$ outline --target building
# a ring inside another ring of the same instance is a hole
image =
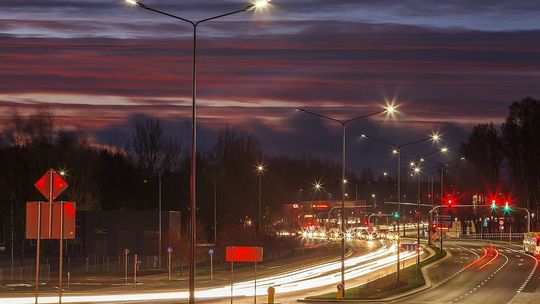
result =
[[[86,211],[80,213],[81,227],[78,238],[82,237],[83,249],[84,254],[94,254],[100,256],[113,256],[122,253],[127,248],[131,253],[135,253],[141,255],[158,255],[159,224],[158,211]],[[166,241],[168,235],[178,239],[181,233],[181,213],[178,211],[162,211],[162,248],[166,246]]]
[[[309,227],[323,226],[325,223],[334,222],[338,222],[342,204],[342,201],[301,201],[303,202],[291,203],[286,203],[283,205],[284,221],[288,228],[296,228],[305,229]],[[366,205],[366,200],[360,200],[356,201],[345,201],[345,209],[349,211],[350,209],[350,213],[347,213],[348,221],[363,221],[367,213],[371,206]]]

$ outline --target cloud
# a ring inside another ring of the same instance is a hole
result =
[[[509,11],[507,18],[517,18],[536,8],[537,2],[523,1],[511,8],[503,1],[491,1],[492,7],[485,1],[455,1],[446,4],[421,1],[326,1],[312,0],[274,4],[276,13],[287,10],[283,16],[264,18],[244,16],[206,24],[200,28],[198,46],[198,89],[199,125],[204,135],[202,144],[208,144],[220,128],[231,126],[252,131],[261,138],[268,153],[317,154],[330,158],[339,155],[338,129],[324,122],[293,114],[296,107],[304,107],[340,118],[371,112],[387,99],[396,98],[402,105],[402,114],[394,124],[377,118],[352,127],[350,134],[361,132],[361,126],[390,140],[413,139],[441,126],[449,130],[449,138],[456,142],[464,138],[467,129],[478,122],[503,121],[509,102],[528,95],[540,96],[540,29],[517,30],[512,26],[487,26],[506,22],[489,21],[488,15],[499,17],[499,12]],[[67,127],[87,129],[99,143],[122,144],[129,136],[130,121],[141,115],[162,117],[187,142],[191,109],[191,33],[189,28],[166,19],[160,19],[141,10],[130,10],[115,2],[95,1],[48,1],[44,11],[44,1],[7,1],[0,2],[0,8],[9,13],[9,19],[0,19],[0,119],[8,119],[7,113],[14,108],[26,114],[43,105],[49,107]],[[197,16],[237,7],[242,1],[156,1],[150,2],[166,9],[193,11]],[[371,165],[381,152],[351,140],[351,162],[356,166]],[[446,10],[451,14],[482,14],[480,22],[487,22],[484,27],[470,26],[460,21],[452,26],[434,22]],[[376,22],[367,15],[379,13],[387,15]],[[342,11],[345,20],[334,21]],[[355,160],[356,148],[363,153]]]

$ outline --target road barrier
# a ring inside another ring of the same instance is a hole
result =
[[[485,239],[494,240],[515,241],[519,241],[523,240],[525,234],[521,233],[488,233],[480,234],[476,233],[478,234],[460,234],[459,237],[461,239]]]

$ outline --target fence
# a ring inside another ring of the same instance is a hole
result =
[[[12,284],[33,284],[35,279],[35,266],[17,266],[13,267],[8,267],[0,268],[0,286]],[[44,264],[40,266],[40,282],[49,282],[51,278],[50,264]]]
[[[461,234],[460,233],[459,238],[464,239],[486,239],[493,240],[514,241],[519,241],[523,240],[525,234],[521,233],[485,233],[483,234]]]

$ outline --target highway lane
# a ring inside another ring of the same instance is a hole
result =
[[[393,303],[423,304],[432,303],[507,303],[520,291],[526,286],[525,282],[529,278],[537,263],[535,259],[523,253],[519,246],[501,243],[491,243],[487,241],[473,240],[469,241],[449,241],[446,248],[451,252],[452,258],[431,269],[429,274],[435,286],[429,290]]]
[[[302,266],[272,275],[263,276],[258,279],[257,294],[265,294],[268,286],[275,286],[278,294],[300,292],[307,289],[325,286],[335,286],[340,280],[339,271],[341,262],[334,260],[329,262],[325,262],[312,266]],[[173,300],[177,302],[187,298],[187,291],[171,292],[153,292],[143,291],[131,292],[119,291],[108,294],[100,290],[98,295],[90,293],[77,295],[66,295],[62,300],[67,303],[74,303],[123,302],[130,300],[159,303]],[[395,263],[395,245],[379,247],[374,247],[372,252],[358,252],[347,258],[346,263],[347,268],[346,277],[352,278],[365,276],[390,266]],[[199,287],[196,295],[207,303],[213,298],[228,298],[230,294],[230,286],[226,284],[218,287]],[[252,279],[247,281],[235,282],[234,295],[248,300],[253,297],[254,292]],[[33,298],[1,298],[2,303],[33,303]],[[54,296],[41,298],[41,303],[53,303],[58,299]],[[414,254],[403,254],[403,258],[414,260]]]

